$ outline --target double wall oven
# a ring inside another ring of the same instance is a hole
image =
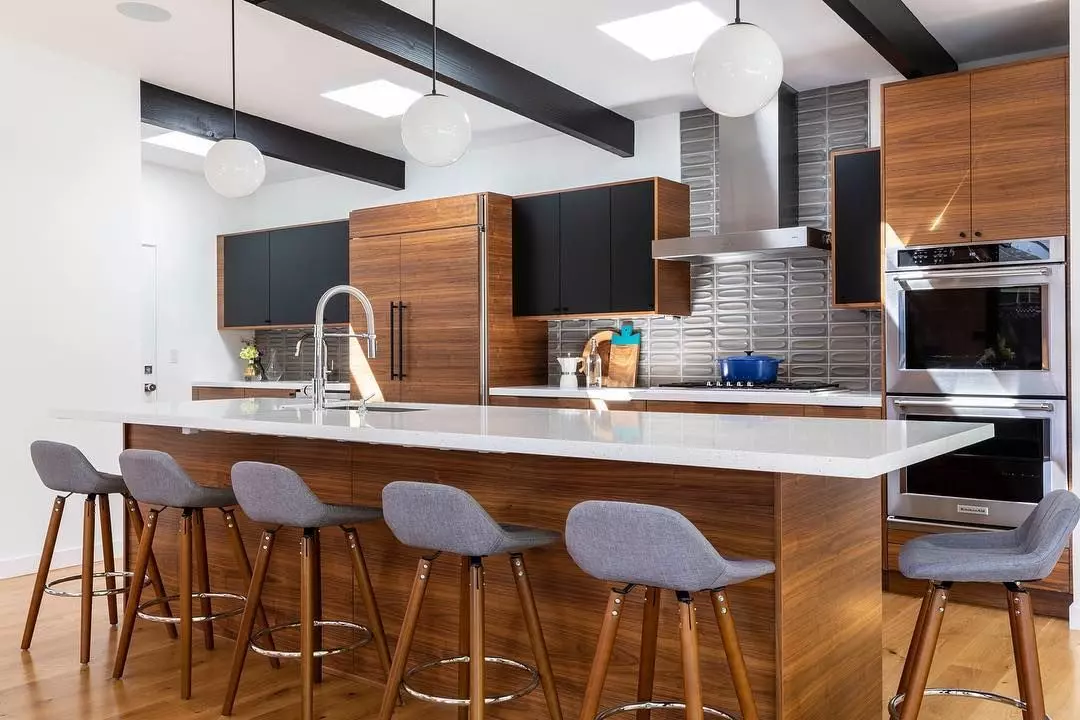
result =
[[[894,248],[887,251],[885,280],[887,413],[890,419],[993,423],[994,439],[890,474],[888,497],[890,521],[1010,527],[1021,523],[1047,491],[1067,487],[1067,385],[1065,237],[947,246]]]

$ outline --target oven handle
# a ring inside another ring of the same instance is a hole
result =
[[[1054,408],[1052,403],[1020,402],[1009,405],[991,405],[950,401],[914,400],[892,400],[893,404],[898,407],[944,407],[978,409],[1007,409],[1029,411],[1053,412]]]
[[[963,270],[918,272],[897,274],[893,275],[894,282],[901,283],[911,280],[940,279],[965,279],[1002,278],[1040,276],[1045,277],[1051,275],[1052,271],[1050,267],[1036,267],[1032,268],[1019,268],[971,271]]]

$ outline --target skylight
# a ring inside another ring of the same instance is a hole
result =
[[[143,139],[143,142],[169,148],[196,155],[205,157],[215,142],[214,140],[176,131],[171,131]]]
[[[421,97],[421,93],[383,79],[373,81],[324,93],[324,97],[382,118],[388,118],[402,115],[415,101]]]
[[[699,2],[690,2],[673,7],[599,25],[598,29],[652,61],[695,53],[708,36],[727,23]]]

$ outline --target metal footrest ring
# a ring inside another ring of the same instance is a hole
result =
[[[354,631],[360,635],[360,639],[352,643],[332,648],[322,648],[317,650],[312,654],[316,658],[323,658],[341,653],[364,646],[372,641],[373,635],[368,627],[352,622],[333,620],[318,620],[314,623],[317,628],[341,628]],[[286,651],[266,648],[258,644],[260,640],[277,632],[289,629],[297,629],[301,627],[302,622],[294,622],[265,628],[253,634],[249,643],[250,649],[256,653],[267,657],[281,659],[298,659],[302,657],[301,651]]]
[[[195,616],[191,618],[192,623],[201,623],[215,621],[225,618],[240,615],[244,610],[244,604],[246,604],[246,597],[238,594],[222,592],[195,592],[190,595],[193,599],[221,599],[239,602],[241,606],[237,608],[202,616]],[[168,602],[175,602],[180,599],[180,595],[170,595],[163,597],[157,597],[141,602],[137,609],[137,617],[151,622],[174,624],[179,624],[181,620],[179,616],[168,616],[152,614],[145,609]]]
[[[91,574],[93,579],[113,578],[125,580],[124,586],[111,589],[107,588],[95,590],[91,593],[93,597],[102,597],[127,593],[129,586],[126,582],[133,577],[133,573],[127,572],[115,571],[113,572],[99,572]],[[55,586],[82,580],[82,574],[60,578],[44,585],[44,592],[49,595],[59,597],[78,598],[82,596],[81,591],[72,591],[58,590]],[[145,579],[144,586],[149,585],[149,580]]]
[[[962,688],[927,688],[924,693],[924,697],[936,696],[957,697],[989,701],[1010,706],[1022,710],[1027,710],[1026,704],[1021,700],[989,692]],[[898,720],[906,694],[900,694],[893,697],[888,705],[891,720]],[[1051,720],[1047,714],[1044,720]]]
[[[459,656],[435,660],[418,665],[405,673],[402,683],[402,689],[411,696],[422,701],[457,706],[469,706],[471,702],[470,698],[465,698],[435,695],[419,691],[409,685],[409,679],[417,674],[434,668],[457,664],[467,664],[470,660],[470,656]],[[504,694],[485,696],[483,704],[488,705],[503,703],[527,695],[539,685],[539,675],[537,670],[531,666],[516,660],[495,656],[486,656],[483,660],[487,663],[507,666],[522,670],[529,674],[529,681],[519,689]]]
[[[641,710],[655,710],[678,709],[685,710],[686,704],[681,702],[667,701],[641,701],[617,706],[603,711],[596,715],[596,720],[602,720],[619,714]],[[736,717],[724,711],[705,706],[703,710],[706,715],[722,718],[722,720],[739,720]]]

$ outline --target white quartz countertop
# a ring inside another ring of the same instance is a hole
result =
[[[202,430],[495,453],[512,453],[742,470],[870,478],[994,437],[992,424],[744,416],[468,406],[380,404],[379,409],[422,408],[414,412],[360,412],[338,409],[314,412],[301,400],[246,399],[174,403],[148,403],[125,406],[53,410],[53,416],[60,419],[125,423]]]
[[[204,387],[227,388],[293,390],[300,391],[311,385],[311,381],[252,381],[234,380],[222,381],[198,381],[192,382],[192,387]],[[346,382],[327,383],[326,390],[336,392],[350,392],[350,384]]]
[[[562,388],[558,386],[524,386],[495,388],[489,391],[490,396],[580,399],[601,400],[608,402],[633,401],[661,401],[803,405],[845,407],[882,407],[881,393],[872,393],[848,391],[833,391],[813,393],[778,390],[730,390],[666,388]]]

